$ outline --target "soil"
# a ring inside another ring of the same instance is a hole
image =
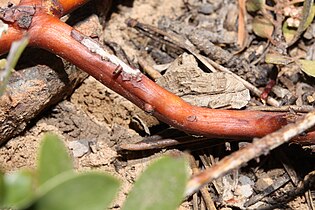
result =
[[[119,209],[134,181],[152,160],[166,153],[180,152],[189,149],[197,158],[212,152],[214,158],[218,159],[240,147],[238,143],[233,143],[228,147],[221,145],[217,147],[206,144],[191,148],[181,147],[165,150],[160,150],[127,154],[117,152],[117,147],[122,144],[139,142],[144,136],[151,135],[167,127],[153,117],[146,114],[133,104],[109,89],[91,77],[88,77],[71,95],[49,109],[33,120],[25,132],[9,140],[5,145],[0,148],[0,167],[6,172],[26,167],[34,168],[36,164],[36,158],[41,139],[44,133],[49,131],[57,134],[66,144],[73,159],[77,170],[83,170],[94,169],[110,173],[122,180],[123,184],[117,200],[112,205],[112,209]],[[204,15],[208,14],[207,8],[212,11],[217,7],[216,1],[208,1],[207,7],[201,7],[201,1],[165,0],[135,0],[133,1],[115,1],[105,20],[104,13],[104,5],[99,6],[96,14],[88,14],[89,19],[81,21],[79,29],[88,35],[97,35],[100,41],[115,42],[122,48],[133,63],[137,63],[137,59],[143,56],[143,51],[139,50],[150,46],[149,39],[139,35],[136,31],[125,24],[127,18],[133,18],[143,23],[157,26],[163,16],[172,19],[182,17],[189,4],[193,5],[198,3]],[[283,174],[284,170],[279,158],[273,154],[261,159],[262,168],[258,162],[249,163],[239,180],[240,192],[245,185],[250,186],[250,190],[260,192],[278,180]],[[238,206],[231,201],[235,188],[227,192],[229,187],[233,186],[235,181],[232,175],[218,180],[218,189],[228,189],[219,196],[211,186],[211,190],[218,209]],[[299,160],[289,157],[294,166],[300,161],[310,161],[314,157],[301,146],[287,146],[282,149],[289,152],[296,151],[303,157]],[[303,195],[296,197],[279,208],[308,209],[308,205]],[[150,64],[160,64],[164,60],[171,59],[172,62],[176,57],[169,56],[164,57],[160,54],[160,60],[153,56],[146,56]],[[270,197],[278,197],[292,190],[292,182],[290,187],[283,188]],[[180,209],[195,209],[192,198],[181,205]],[[267,83],[252,79],[252,83]],[[273,158],[278,159],[275,163],[269,160]],[[241,192],[239,200],[245,199]],[[199,206],[203,206],[202,202],[199,197]],[[254,99],[249,103],[255,103]],[[199,22],[205,21],[200,18]],[[213,15],[220,16],[214,12]],[[221,148],[222,153],[218,154]],[[226,4],[231,8],[231,4]],[[231,36],[236,36],[235,32]]]

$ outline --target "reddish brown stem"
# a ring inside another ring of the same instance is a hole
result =
[[[104,84],[134,103],[146,111],[154,115],[163,121],[173,126],[191,133],[221,137],[242,138],[249,138],[264,135],[278,129],[288,122],[283,114],[279,114],[249,111],[216,110],[192,106],[173,94],[165,90],[143,75],[139,76],[141,78],[126,78],[129,76],[121,74],[117,76],[113,73],[117,67],[109,62],[103,61],[100,57],[90,51],[80,43],[70,36],[72,29],[73,28],[61,22],[57,19],[46,15],[41,17],[35,17],[40,19],[41,24],[36,24],[29,32],[31,37],[37,37],[35,40],[31,39],[31,44],[48,50],[63,57],[80,68],[84,70]]]
[[[91,75],[108,87],[125,97],[150,114],[152,114],[162,121],[187,132],[211,137],[230,138],[239,138],[246,139],[256,137],[261,137],[278,129],[289,122],[289,116],[281,113],[274,113],[254,111],[216,110],[193,106],[187,103],[180,98],[164,89],[140,73],[136,75],[130,74],[125,71],[117,72],[118,66],[109,61],[103,60],[100,56],[80,42],[80,39],[88,39],[68,25],[62,22],[56,17],[39,9],[33,17],[31,26],[27,29],[30,39],[30,45],[42,48],[50,51],[66,59]],[[3,54],[3,49],[8,50],[9,43],[13,38],[7,35],[0,39],[0,49]],[[10,24],[9,34],[15,34],[14,39],[20,37],[23,31],[15,32],[14,25]],[[314,134],[311,133],[303,138],[314,140]],[[60,3],[66,7],[66,12],[70,7],[65,0]]]
[[[60,17],[64,15],[69,13],[75,9],[83,5],[90,0],[21,0],[19,4],[19,6],[24,5],[30,5],[38,7],[42,7],[42,8],[47,10],[46,13],[52,15],[52,12],[56,12],[55,13],[54,15]]]
[[[83,5],[90,0],[59,0],[59,2],[61,5],[63,9],[63,13],[62,13],[63,15],[68,13],[79,7]],[[47,0],[49,1],[51,0]]]

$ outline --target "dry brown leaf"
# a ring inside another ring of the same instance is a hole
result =
[[[163,76],[157,80],[157,83],[175,94],[181,97],[186,101],[194,105],[215,108],[230,108],[239,109],[245,106],[250,99],[249,90],[245,88],[245,86],[231,75],[223,72],[210,73],[206,73],[199,69],[197,62],[192,55],[184,54],[174,61]]]

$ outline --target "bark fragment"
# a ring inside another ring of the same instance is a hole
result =
[[[26,128],[30,121],[43,111],[63,98],[71,93],[75,87],[87,77],[87,74],[80,71],[73,66],[68,64],[57,57],[51,54],[41,50],[41,51],[36,50],[36,52],[30,54],[31,58],[39,62],[39,65],[24,68],[13,73],[11,77],[8,85],[4,94],[0,99],[0,144],[21,132]],[[34,59],[34,54],[40,55]]]

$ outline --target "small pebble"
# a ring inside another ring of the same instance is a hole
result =
[[[256,191],[261,192],[265,190],[265,189],[273,184],[273,180],[269,177],[262,177],[264,178],[259,178],[256,183],[255,186],[255,190],[258,190]]]
[[[68,147],[72,150],[74,158],[75,157],[81,157],[88,153],[90,149],[89,145],[89,141],[85,140],[76,140],[78,141],[73,141],[69,142]]]
[[[208,3],[204,4],[198,9],[198,13],[199,12],[205,15],[208,15],[214,12],[214,9],[212,4],[206,4]]]

